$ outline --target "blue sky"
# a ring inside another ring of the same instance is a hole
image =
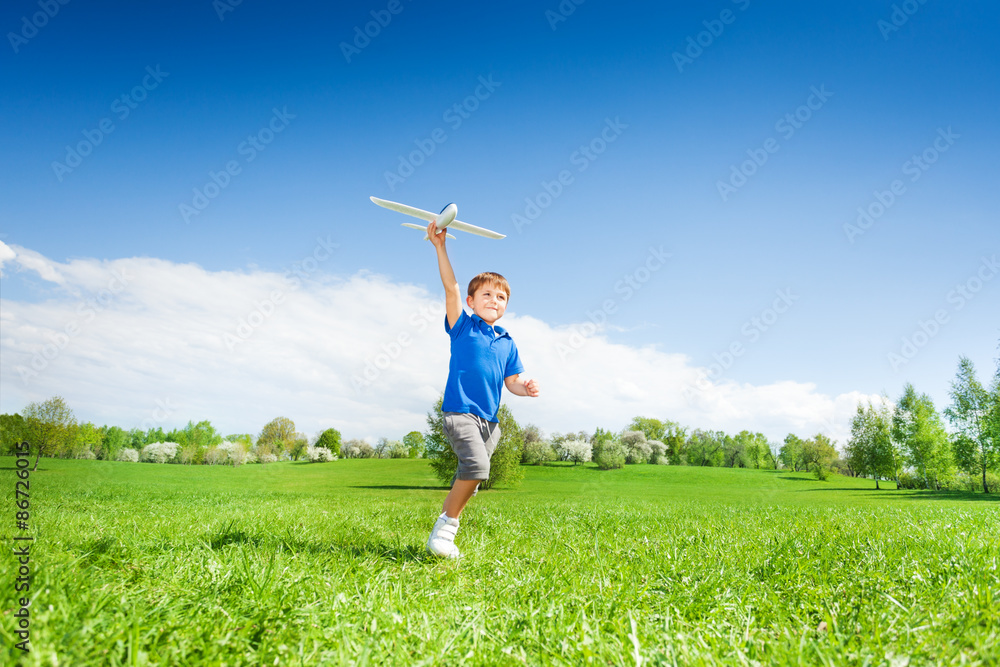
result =
[[[209,417],[231,431],[259,431],[257,410],[292,415],[305,429],[331,422],[354,436],[397,436],[421,425],[427,396],[443,389],[448,339],[429,330],[391,361],[378,395],[343,394],[313,375],[350,375],[398,335],[399,327],[356,309],[301,315],[286,307],[254,335],[255,356],[233,358],[218,330],[235,327],[258,299],[252,285],[281,275],[313,254],[319,238],[337,246],[295,292],[321,310],[354,290],[400,317],[441,295],[433,252],[397,215],[371,205],[369,194],[436,211],[453,200],[463,220],[508,234],[501,242],[463,235],[448,246],[460,282],[483,270],[501,271],[513,285],[507,321],[529,370],[554,391],[536,401],[508,398],[516,414],[548,431],[622,427],[635,413],[672,418],[690,426],[763,429],[770,435],[823,426],[843,436],[845,408],[860,395],[898,394],[907,380],[944,407],[960,354],[972,357],[984,382],[992,375],[1000,337],[996,174],[1000,8],[990,3],[767,3],[750,0],[690,3],[516,2],[482,6],[459,3],[241,3],[222,13],[212,2],[68,3],[43,21],[40,3],[17,1],[0,10],[6,44],[0,49],[0,151],[3,334],[0,409],[10,412],[54,394],[65,395],[81,418],[125,424],[145,421],[156,401],[174,395],[170,423]],[[128,286],[35,377],[19,372],[122,266],[161,281]],[[193,324],[218,280],[250,305],[213,306],[227,324]],[[798,402],[805,395],[823,397],[832,417],[760,413],[770,401]],[[229,162],[239,169],[196,216],[181,213]],[[280,365],[309,348],[293,365],[304,374],[258,382],[253,359]],[[205,368],[241,379],[225,392],[202,395]],[[697,401],[679,398],[694,376],[721,360]],[[66,152],[100,133],[101,141],[69,171]],[[879,212],[869,228],[851,230],[860,208]],[[545,204],[529,225],[514,225],[532,202]],[[324,350],[345,349],[344,366],[325,365]],[[591,356],[564,352],[575,331]],[[222,340],[220,349],[197,354],[202,337]],[[568,184],[551,200],[546,195],[563,171]],[[651,249],[670,256],[647,274]],[[365,26],[376,35],[343,53]],[[675,374],[674,382],[642,376],[643,370]],[[345,325],[338,339],[323,316]],[[589,423],[596,403],[604,423]],[[751,175],[730,182],[734,167]],[[411,175],[399,162],[420,162]],[[298,345],[298,334],[322,344]],[[352,422],[343,413],[372,415]]]

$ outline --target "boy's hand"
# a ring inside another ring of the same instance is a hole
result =
[[[440,233],[437,229],[435,220],[429,223],[427,230],[427,235],[429,236],[429,240],[433,243],[435,247],[444,248],[446,237],[443,229]]]
[[[535,397],[539,396],[539,390],[537,381],[535,379],[531,379],[524,382],[524,386],[527,396],[531,397]]]

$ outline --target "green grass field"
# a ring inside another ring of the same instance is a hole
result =
[[[16,562],[7,545],[1,559],[4,663],[79,665],[160,664],[197,665],[517,665],[740,665],[803,664],[838,665],[999,664],[1000,653],[1000,502],[977,495],[875,490],[873,481],[837,477],[821,483],[802,473],[642,465],[613,471],[563,466],[526,468],[521,487],[481,492],[465,510],[457,543],[464,553],[460,563],[440,561],[425,555],[424,543],[446,492],[423,460],[345,460],[322,464],[287,463],[231,468],[44,459],[31,481],[32,587],[30,655],[14,649]],[[4,457],[4,545],[14,544],[14,458]]]

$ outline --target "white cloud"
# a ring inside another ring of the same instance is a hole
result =
[[[4,263],[16,258],[16,253],[7,245],[2,241],[0,241],[0,277],[4,276],[2,269]]]
[[[208,418],[223,432],[256,432],[274,416],[289,416],[309,435],[332,425],[347,437],[395,437],[426,428],[425,416],[442,390],[448,373],[449,340],[443,329],[443,301],[436,292],[367,272],[341,279],[315,272],[313,281],[262,270],[210,272],[198,266],[147,258],[54,262],[28,249],[2,246],[0,257],[55,283],[50,299],[38,303],[4,300],[0,309],[0,411],[15,412],[28,403],[61,394],[81,419],[127,427],[160,423],[165,429]],[[818,393],[814,385],[785,381],[762,385],[699,381],[705,372],[682,354],[615,343],[603,331],[581,338],[578,327],[556,327],[510,310],[501,322],[515,338],[528,376],[538,379],[543,395],[534,399],[504,395],[520,423],[534,423],[547,432],[622,428],[636,415],[671,419],[693,428],[761,431],[777,442],[789,431],[807,437],[821,431],[844,443],[856,403],[868,397],[856,392],[834,397]]]

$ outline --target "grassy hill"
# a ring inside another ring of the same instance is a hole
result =
[[[464,512],[457,542],[464,555],[459,564],[426,556],[423,546],[447,490],[420,460],[345,460],[322,464],[283,463],[240,468],[46,460],[31,477],[32,593],[30,664],[204,664],[688,664],[996,664],[1000,657],[1000,502],[983,496],[874,489],[874,482],[834,476],[822,483],[803,473],[643,465],[608,472],[585,466],[529,467],[521,487],[481,492]],[[15,592],[11,582],[3,589],[5,659],[13,662]],[[5,503],[13,519],[13,458],[3,458]],[[8,548],[0,559],[3,581],[14,582],[18,565]]]

